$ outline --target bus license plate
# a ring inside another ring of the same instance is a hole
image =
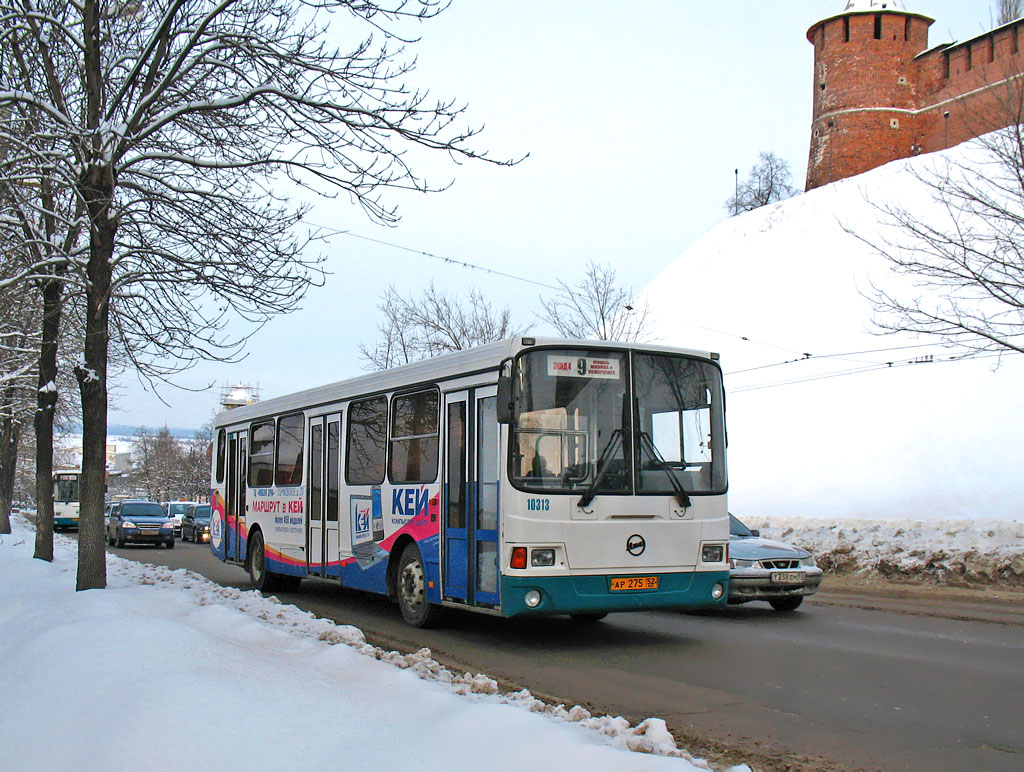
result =
[[[770,577],[770,581],[774,584],[802,584],[805,580],[805,572],[773,572]]]
[[[659,583],[659,577],[655,576],[643,576],[639,577],[623,577],[611,579],[611,591],[625,591],[648,590],[658,589]]]

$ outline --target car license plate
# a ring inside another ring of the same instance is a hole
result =
[[[771,572],[770,581],[774,584],[802,584],[805,580],[805,572]]]
[[[623,577],[611,579],[611,591],[615,592],[620,591],[653,590],[658,588],[659,584],[659,577],[655,576],[642,576],[640,577]]]

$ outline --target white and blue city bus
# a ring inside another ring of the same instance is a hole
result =
[[[53,474],[54,488],[54,529],[58,531],[72,528],[77,530],[79,523],[80,503],[79,499],[80,485],[80,469],[60,469]]]
[[[222,560],[244,566],[260,590],[296,588],[303,577],[318,576],[397,600],[405,620],[416,627],[432,624],[444,606],[506,616],[567,614],[584,622],[618,610],[709,608],[726,604],[729,571],[725,412],[721,369],[714,353],[633,344],[516,338],[225,411],[217,416],[212,478],[211,549]]]

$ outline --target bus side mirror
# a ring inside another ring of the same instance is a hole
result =
[[[514,406],[513,399],[512,379],[511,376],[499,376],[497,391],[497,403],[496,407],[497,421],[502,424],[511,424],[513,417],[513,410]]]

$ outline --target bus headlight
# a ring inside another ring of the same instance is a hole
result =
[[[531,552],[531,566],[536,567],[550,567],[555,565],[555,550],[550,548],[543,549],[533,549]]]
[[[702,548],[701,557],[701,561],[707,563],[718,563],[723,562],[724,556],[724,545],[704,545]]]
[[[718,600],[722,598],[724,593],[723,585],[719,583],[715,583],[712,588],[711,595],[714,600]]]
[[[537,589],[532,589],[526,592],[524,600],[525,604],[530,608],[535,608],[540,605],[542,598],[541,594]]]

